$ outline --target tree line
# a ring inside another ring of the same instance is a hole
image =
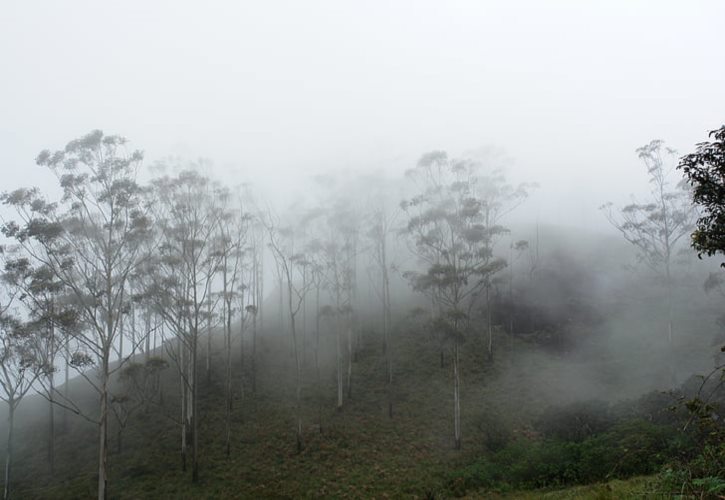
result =
[[[530,250],[527,241],[513,241],[504,218],[525,201],[534,184],[510,185],[501,171],[485,169],[481,162],[436,151],[425,154],[405,176],[405,189],[374,180],[356,180],[352,187],[338,180],[319,179],[319,194],[312,204],[282,210],[264,202],[250,187],[233,189],[207,176],[203,164],[164,162],[147,182],[142,152],[130,149],[126,139],[94,131],[57,151],[42,151],[35,162],[55,174],[62,194],[56,201],[34,187],[5,192],[0,200],[16,214],[2,223],[2,296],[0,300],[0,396],[8,404],[9,416],[4,498],[10,498],[15,408],[33,390],[48,401],[48,463],[52,474],[57,407],[92,422],[98,429],[98,499],[108,498],[109,423],[115,418],[119,452],[124,427],[136,410],[157,406],[179,429],[180,468],[191,468],[191,481],[199,481],[200,392],[212,373],[212,335],[221,336],[223,342],[225,426],[223,437],[227,457],[231,453],[233,401],[257,390],[258,337],[273,324],[287,336],[294,364],[294,433],[297,450],[304,449],[302,381],[309,367],[321,386],[322,328],[334,331],[335,406],[339,411],[354,394],[355,363],[361,340],[361,282],[366,280],[375,296],[389,418],[395,417],[395,342],[391,280],[398,275],[431,306],[421,312],[420,330],[437,338],[442,366],[452,368],[452,429],[454,448],[461,448],[461,353],[475,337],[484,348],[481,358],[491,362],[496,350],[495,300],[515,279],[504,272],[515,254]],[[656,141],[638,150],[652,180],[653,199],[618,210],[605,206],[607,216],[650,266],[662,272],[669,291],[674,284],[669,264],[676,249],[697,219],[686,184],[668,185],[663,143]],[[94,413],[80,407],[68,393],[70,372],[82,377],[97,394],[98,405]],[[178,382],[179,406],[169,412],[160,393],[160,372],[172,366]],[[700,229],[695,240],[705,252],[712,241]],[[245,364],[241,372],[233,373],[233,350]],[[688,175],[700,163],[688,156],[683,161]],[[112,388],[116,376],[124,390]],[[671,318],[666,337],[673,335]]]

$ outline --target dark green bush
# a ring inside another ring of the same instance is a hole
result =
[[[450,477],[449,486],[452,493],[460,495],[471,489],[493,489],[503,491],[513,488],[544,488],[586,483],[653,473],[658,470],[674,454],[693,445],[689,438],[671,427],[656,425],[642,420],[633,420],[612,426],[608,431],[596,434],[580,441],[567,441],[560,439],[547,439],[539,441],[518,440],[514,442],[487,458],[479,460],[457,471]]]
[[[535,423],[535,428],[547,438],[579,442],[595,434],[603,432],[610,428],[614,423],[614,419],[610,416],[609,405],[602,401],[593,400],[573,403],[563,407],[552,407],[546,410]]]

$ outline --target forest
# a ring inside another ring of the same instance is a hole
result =
[[[725,176],[725,1],[428,0],[351,2],[342,0],[4,1],[0,14],[0,481],[3,500],[48,499],[575,499],[725,499]]]
[[[493,157],[452,158],[444,151],[427,152],[399,178],[354,173],[312,177],[294,203],[272,202],[248,184],[231,189],[207,174],[205,163],[168,159],[143,167],[144,154],[122,137],[95,130],[54,151],[41,150],[35,162],[57,176],[59,197],[32,187],[6,191],[0,198],[13,217],[3,217],[0,396],[6,404],[4,498],[425,497],[542,494],[577,485],[606,483],[612,495],[713,496],[725,491],[725,429],[722,424],[725,334],[721,309],[725,285],[716,255],[723,252],[725,127],[683,157],[656,139],[635,151],[649,178],[649,197],[622,207],[604,202],[599,210],[621,237],[601,236],[532,221],[509,227],[507,220],[539,186],[533,183],[511,185]]]

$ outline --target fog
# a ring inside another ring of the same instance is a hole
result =
[[[5,388],[1,415],[8,415],[4,487],[17,482],[18,498],[121,498],[412,497],[439,498],[569,486],[647,475],[660,487],[633,495],[671,494],[674,483],[695,496],[701,493],[692,479],[725,477],[725,395],[718,384],[712,405],[696,415],[719,430],[708,435],[683,405],[720,357],[724,328],[720,258],[700,258],[688,245],[696,213],[685,190],[668,199],[685,199],[676,244],[661,253],[632,245],[622,206],[649,201],[657,185],[641,147],[661,139],[667,191],[679,189],[678,159],[723,123],[725,112],[725,2],[616,1],[295,2],[39,0],[7,3],[0,12],[0,97],[1,249],[0,341],[42,326],[63,339],[41,363],[15,418],[16,397]],[[144,157],[120,160],[126,222],[97,226],[109,197],[92,198],[94,177],[61,179],[51,171],[89,145],[100,151],[117,133]],[[55,223],[56,211],[19,187],[33,187],[66,211],[49,239],[39,238],[28,212]],[[98,273],[97,229],[108,230],[108,247],[122,241],[114,270]],[[24,267],[43,263],[66,295],[25,282]],[[562,470],[522,473],[532,463],[558,463],[548,447],[574,453]],[[0,362],[25,376],[31,363],[2,344]],[[622,459],[601,458],[597,438]],[[17,427],[16,459],[10,475],[13,424]],[[700,450],[715,446],[721,454],[701,460]]]
[[[23,185],[29,171],[38,185],[54,184],[31,161],[41,149],[57,147],[95,128],[126,136],[152,160],[171,154],[212,159],[215,173],[230,182],[252,182],[287,190],[308,173],[341,169],[400,171],[410,168],[423,152],[441,148],[456,156],[479,147],[495,147],[511,159],[512,181],[537,181],[544,187],[530,205],[545,220],[606,228],[596,210],[602,201],[623,199],[647,181],[633,150],[657,137],[680,150],[702,139],[703,130],[718,126],[725,104],[720,21],[725,15],[722,2],[610,2],[594,5],[577,2],[415,2],[367,2],[363,5],[343,2],[127,2],[110,6],[93,2],[11,2],[0,17],[0,116],[0,162],[7,185]]]

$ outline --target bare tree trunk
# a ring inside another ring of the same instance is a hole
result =
[[[212,325],[211,316],[212,312],[211,299],[210,293],[207,302],[207,335],[206,358],[206,372],[207,386],[211,385],[211,343]]]
[[[4,500],[8,500],[10,497],[10,492],[11,472],[13,453],[13,442],[14,418],[16,403],[12,398],[9,402],[8,419],[8,430],[6,452],[6,459],[4,481]]]
[[[264,331],[264,309],[263,305],[264,291],[264,278],[263,270],[264,262],[264,256],[262,252],[258,256],[258,271],[257,294],[257,298],[255,302],[257,309],[257,313],[259,316],[259,325],[260,331]]]
[[[225,416],[225,449],[226,457],[230,458],[231,438],[231,422],[232,400],[232,381],[231,358],[231,298],[228,292],[226,256],[223,269],[224,321],[224,331],[226,358],[226,393]],[[239,340],[243,344],[243,337]],[[243,367],[243,357],[241,361]]]
[[[69,398],[69,378],[70,360],[70,356],[69,335],[66,333],[64,341],[65,356],[64,379],[64,397],[67,402]],[[63,411],[63,421],[62,423],[64,432],[67,431],[68,421],[68,410]]]
[[[293,344],[296,370],[296,440],[298,453],[302,451],[303,446],[302,437],[301,397],[302,378],[301,371],[301,362],[298,344],[296,328],[295,312],[292,307],[292,287],[291,278],[288,273],[288,299],[290,326]]]
[[[487,283],[485,289],[486,302],[487,314],[487,330],[488,334],[487,353],[488,360],[491,361],[493,360],[493,338],[492,315],[492,307],[490,299],[490,284]]]
[[[303,366],[307,366],[307,301],[305,296],[302,300],[302,362]],[[302,284],[302,289],[305,290],[307,289],[307,272],[306,267],[303,263]]]
[[[145,319],[145,331],[146,335],[145,356],[145,360],[148,361],[150,357],[151,345],[151,334],[152,336],[151,327],[151,311],[146,310]]]
[[[256,311],[253,317],[252,342],[251,363],[251,377],[252,393],[256,393],[256,383],[257,379],[256,372],[256,358],[257,336],[257,316]],[[257,313],[259,310],[257,308]]]
[[[185,345],[180,336],[177,340],[178,344],[178,348],[180,368],[181,414],[181,458],[182,470],[184,473],[187,469],[187,435],[188,415],[187,392],[187,375],[186,352]]]
[[[318,374],[318,383],[319,381],[319,358],[320,336],[320,287],[318,283],[316,286],[315,311],[315,367]]]
[[[123,326],[124,328],[123,321],[123,315],[122,313],[119,319],[119,352],[118,350],[119,356],[119,363],[123,358],[123,349],[124,345],[123,344],[124,337]]]
[[[256,244],[256,240],[253,248],[251,282],[250,300],[253,307],[252,330],[252,339],[250,367],[250,381],[252,394],[256,394],[256,366],[255,362],[256,352],[257,318],[260,312],[258,301],[259,297],[258,264],[257,260],[258,258]],[[245,309],[242,303],[241,314],[243,317]]]
[[[343,381],[342,368],[341,339],[341,327],[340,322],[338,317],[337,324],[336,347],[337,390],[337,410],[340,411],[342,410],[343,402]]]
[[[49,472],[52,477],[54,473],[54,462],[55,454],[54,450],[55,432],[55,419],[54,408],[55,404],[53,399],[53,395],[55,390],[54,383],[54,376],[52,372],[48,377],[49,389],[49,405],[48,412],[49,410],[48,418],[48,456]]]
[[[347,333],[347,350],[348,354],[347,373],[347,396],[350,400],[352,396],[352,366],[354,353],[353,352],[353,331],[352,326],[348,324]]]
[[[388,401],[388,414],[389,418],[393,418],[393,385],[392,347],[390,340],[391,312],[389,280],[387,265],[387,253],[385,237],[386,236],[384,232],[381,247],[382,286],[383,312],[383,349],[386,360],[386,381]]]
[[[453,362],[454,376],[454,431],[455,449],[461,449],[461,435],[460,412],[460,378],[459,355],[459,348],[457,340],[454,344]]]
[[[99,430],[99,463],[98,486],[98,500],[106,500],[108,496],[107,491],[107,458],[108,452],[107,448],[108,442],[108,392],[109,364],[112,347],[114,319],[112,313],[113,309],[112,292],[112,288],[113,284],[110,273],[111,266],[107,266],[108,271],[106,277],[106,296],[108,301],[106,313],[106,337],[102,352],[101,369]]]
[[[137,336],[136,333],[136,323],[135,306],[132,306],[130,311],[131,333],[131,340],[132,352],[134,352],[137,346],[136,341]]]
[[[244,313],[244,294],[243,289],[240,292],[240,309],[242,312],[240,315],[240,328],[239,332],[240,344],[240,398],[244,400],[245,394],[244,386],[245,376],[245,360],[244,335],[245,330]]]
[[[109,351],[110,346],[105,349],[103,354],[101,378],[100,409],[99,432],[99,458],[98,481],[98,500],[107,500],[107,445],[108,441],[107,437],[108,431],[108,393]]]
[[[280,269],[279,284],[279,291],[280,295],[279,300],[279,323],[280,321],[279,327],[282,332],[284,329],[284,308],[283,304],[284,298],[283,278]]]
[[[192,482],[198,482],[199,477],[198,462],[198,422],[199,418],[198,409],[198,379],[197,372],[198,332],[195,325],[194,338],[192,348],[191,371],[192,369],[192,385],[191,394],[193,414],[192,419]]]
[[[673,338],[673,300],[671,274],[669,262],[668,260],[666,263],[666,277],[667,299],[667,314],[668,344],[668,363],[670,370],[671,387],[675,387],[677,383],[677,374]]]
[[[225,448],[227,459],[230,455],[231,431],[232,392],[231,347],[231,315],[227,313],[227,317],[225,337],[226,337],[226,403],[225,407],[226,415],[226,439]]]
[[[52,369],[48,375],[48,401],[49,405],[48,424],[48,462],[50,475],[53,476],[54,472],[54,450],[55,432],[54,395],[55,391],[54,380],[54,372]],[[55,334],[54,322],[51,319],[49,326],[49,339],[50,345],[48,362],[53,367],[56,355]],[[51,300],[51,315],[54,315],[54,305]]]

